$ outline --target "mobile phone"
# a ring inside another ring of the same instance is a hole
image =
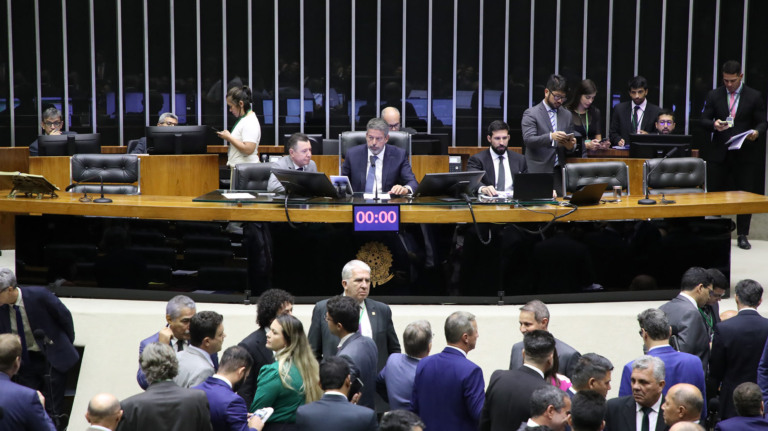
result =
[[[360,378],[356,378],[352,381],[348,394],[348,400],[350,400],[351,401],[354,395],[362,391],[364,385]]]
[[[211,130],[212,128],[212,130],[217,133],[221,131],[220,130],[212,126],[209,126]]]
[[[274,411],[275,410],[271,407],[267,407],[260,409],[257,410],[252,414],[257,416],[264,422],[266,422],[269,417],[271,416]]]

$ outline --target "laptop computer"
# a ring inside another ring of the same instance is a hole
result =
[[[514,175],[514,199],[520,202],[549,202],[554,200],[553,197],[554,173],[519,173]]]
[[[570,203],[577,206],[587,206],[599,204],[603,195],[607,189],[609,183],[604,182],[600,183],[596,183],[587,185],[576,191],[570,198]]]

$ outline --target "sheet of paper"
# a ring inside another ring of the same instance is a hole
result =
[[[251,199],[255,198],[255,196],[249,193],[222,193],[222,197],[223,196],[227,199]]]
[[[754,130],[750,130],[734,136],[725,143],[728,145],[728,150],[736,150],[740,149],[743,143],[747,136],[754,132]]]

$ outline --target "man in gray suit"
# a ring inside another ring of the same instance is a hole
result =
[[[210,355],[220,351],[225,337],[223,322],[223,316],[213,311],[203,311],[194,315],[190,322],[190,345],[182,351],[177,353],[177,357],[179,364],[178,374],[173,381],[181,387],[188,388],[200,384],[215,373],[215,367]]]
[[[698,356],[701,360],[703,369],[707,371],[710,354],[710,339],[708,329],[700,309],[708,302],[712,288],[713,280],[711,275],[706,269],[698,267],[692,267],[685,272],[682,278],[680,294],[668,302],[659,307],[667,316],[672,329],[672,336],[669,343],[678,350]]]
[[[274,168],[281,169],[297,170],[309,172],[317,172],[317,168],[315,162],[311,160],[312,154],[311,144],[309,139],[305,134],[299,133],[295,133],[290,136],[286,145],[288,147],[289,155],[284,156],[274,163]],[[284,192],[284,188],[273,173],[270,177],[268,185],[268,191],[278,193]]]
[[[562,197],[562,168],[566,162],[566,152],[574,149],[576,143],[571,111],[560,107],[566,100],[568,88],[565,78],[559,75],[554,74],[549,77],[545,90],[545,96],[542,102],[526,110],[523,115],[521,124],[525,154],[529,172],[534,173],[548,173],[553,172],[555,176],[554,188]]]
[[[317,431],[334,430],[363,431],[372,431],[377,429],[376,413],[370,409],[350,403],[347,398],[351,385],[351,377],[349,365],[342,357],[328,357],[319,366],[320,384],[325,393],[321,399],[312,403],[299,406],[296,416],[296,426],[299,431]]]
[[[113,431],[117,429],[117,425],[122,417],[123,413],[119,400],[114,395],[106,393],[101,393],[93,397],[88,404],[87,411],[85,416],[90,425],[87,431]]]

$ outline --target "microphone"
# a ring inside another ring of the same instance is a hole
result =
[[[659,163],[650,170],[646,176],[645,180],[646,188],[645,198],[638,200],[638,204],[643,205],[653,205],[657,203],[657,201],[649,198],[648,182],[651,175],[663,162],[667,158],[677,152],[678,147],[674,147],[661,159]]]
[[[41,344],[46,345],[52,345],[54,344],[52,340],[48,338],[44,331],[44,330],[38,328],[33,331],[33,335],[36,341]]]
[[[375,155],[371,155],[370,160],[371,169],[375,170],[374,171],[374,193],[375,193],[374,197],[374,201],[378,201],[379,200],[378,193],[378,188],[376,180],[375,169],[375,160],[376,156]]]
[[[104,197],[104,184],[103,177],[101,173],[99,173],[83,180],[77,181],[69,185],[65,189],[65,191],[69,191],[72,189],[85,182],[90,182],[96,179],[100,179],[101,197],[102,198],[92,199],[87,195],[87,189],[83,191],[84,195],[79,200],[82,202],[109,203],[113,200]]]

